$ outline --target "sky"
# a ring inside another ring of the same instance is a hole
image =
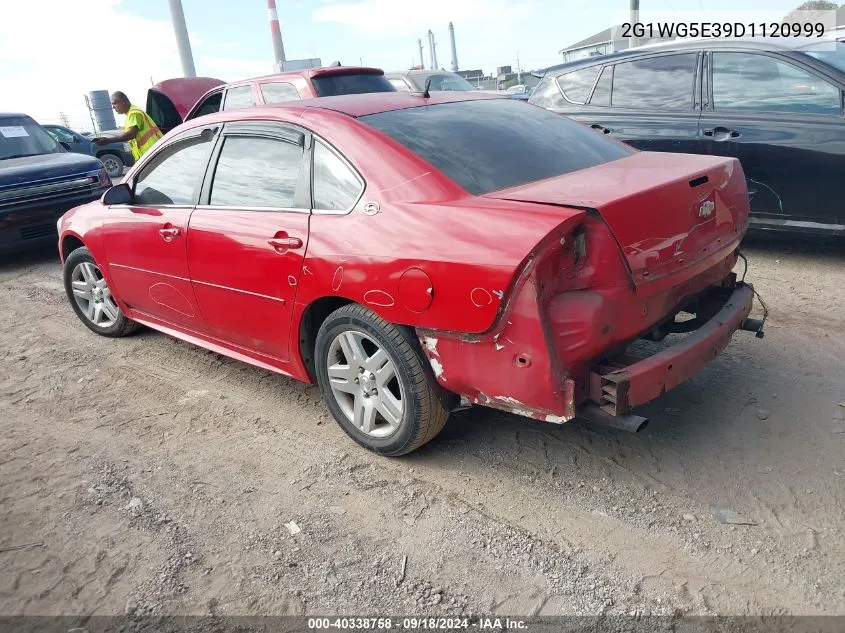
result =
[[[517,57],[523,71],[560,63],[559,50],[620,21],[628,6],[628,0],[276,0],[287,59],[319,57],[325,65],[337,59],[345,65],[363,64],[398,71],[419,63],[417,39],[422,37],[428,62],[427,30],[434,31],[439,66],[450,68],[448,22],[454,23],[460,69],[482,68],[488,74],[503,65],[517,66]],[[82,131],[92,128],[83,95],[93,90],[122,90],[143,108],[150,83],[182,75],[167,0],[4,0],[0,25],[0,111],[26,112],[41,123],[58,123],[60,111],[66,114],[72,126]],[[182,0],[197,74],[230,81],[273,72],[273,56],[266,0]],[[664,18],[695,13],[706,19],[723,16],[729,10],[768,11],[767,15],[782,16],[798,4],[799,0],[641,0],[641,8],[659,11]]]

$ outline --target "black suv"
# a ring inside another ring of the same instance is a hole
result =
[[[57,221],[68,209],[98,199],[111,185],[111,181],[102,163],[97,158],[70,152],[31,118],[25,115],[0,113],[0,253],[57,239]]]
[[[566,115],[642,150],[720,155],[739,158],[747,179],[751,207],[750,228],[772,231],[804,232],[845,236],[845,113],[842,102],[845,85],[845,44],[832,41],[797,41],[787,45],[772,39],[683,40],[575,61],[547,69],[528,102]]]

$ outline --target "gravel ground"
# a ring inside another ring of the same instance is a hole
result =
[[[0,614],[190,614],[235,615],[270,614],[845,614],[845,538],[845,319],[842,312],[845,254],[831,242],[751,241],[748,279],[756,285],[772,311],[764,340],[742,332],[701,374],[643,409],[653,422],[637,436],[576,421],[559,427],[480,408],[454,416],[438,439],[405,459],[380,458],[354,445],[329,417],[317,390],[148,331],[122,340],[99,339],[76,320],[61,289],[59,263],[51,250],[8,258],[0,264],[0,414]]]

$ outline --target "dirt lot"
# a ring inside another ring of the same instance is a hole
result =
[[[653,423],[638,436],[577,422],[559,427],[482,409],[456,416],[433,443],[402,460],[376,457],[353,444],[328,416],[317,390],[147,331],[121,341],[98,338],[77,321],[61,291],[59,263],[51,251],[8,259],[0,265],[0,356],[0,614],[185,614],[420,613],[577,614],[616,613],[845,614],[845,523],[845,256],[832,245],[758,242],[747,247],[749,274],[772,310],[765,340],[740,332],[728,349],[701,374],[645,409]],[[753,525],[722,524],[715,519],[713,507],[731,510]],[[286,525],[293,520],[301,531],[292,535]],[[36,541],[44,545],[6,551]]]

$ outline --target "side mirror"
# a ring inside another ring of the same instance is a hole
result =
[[[114,205],[129,204],[132,200],[132,191],[128,184],[122,183],[110,188],[104,193],[101,200],[103,204],[109,206]]]
[[[71,151],[71,147],[69,143],[62,141],[59,142],[62,147],[69,152]]]

